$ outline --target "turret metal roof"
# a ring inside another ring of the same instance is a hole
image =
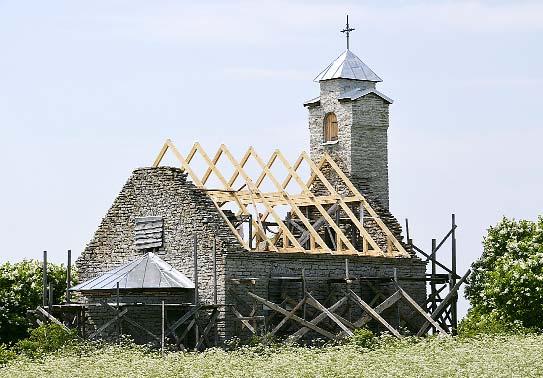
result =
[[[313,80],[316,82],[339,78],[376,82],[380,82],[383,80],[378,76],[359,58],[349,50],[346,50]]]
[[[124,264],[97,277],[74,286],[69,290],[76,291],[103,290],[111,290],[116,288],[118,281],[120,289],[154,289],[175,288],[192,289],[195,287],[193,282],[184,275],[153,253],[148,253],[138,258]]]
[[[392,104],[393,100],[387,96],[373,88],[363,89],[359,88],[355,88],[339,96],[338,99],[339,101],[344,100],[349,100],[354,101],[367,95],[372,93],[380,97],[384,100],[390,104]]]

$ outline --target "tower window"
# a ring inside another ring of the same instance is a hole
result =
[[[329,113],[325,115],[324,124],[324,142],[330,142],[337,141],[338,139],[338,127],[336,115],[333,113]]]

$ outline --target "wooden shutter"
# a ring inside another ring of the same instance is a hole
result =
[[[335,141],[338,139],[338,130],[337,119],[334,113],[328,113],[325,118],[324,127],[324,142]]]

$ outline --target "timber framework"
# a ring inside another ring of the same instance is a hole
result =
[[[250,146],[239,161],[223,143],[211,158],[199,143],[195,143],[185,157],[168,138],[152,165],[158,168],[167,152],[171,151],[184,170],[200,190],[206,191],[233,233],[241,244],[249,251],[270,251],[282,253],[294,252],[396,257],[410,257],[409,253],[347,176],[326,152],[318,162],[313,161],[305,151],[291,164],[279,150],[275,150],[266,161]],[[373,220],[386,238],[386,246],[380,247],[364,225],[364,218]],[[202,158],[206,165],[204,174],[198,175],[192,164],[197,155]],[[252,177],[245,167],[252,158],[261,172]],[[318,183],[324,186],[327,195],[317,195],[312,190],[312,186]],[[267,178],[273,185],[276,191],[265,191],[260,187]],[[213,174],[222,186],[212,188],[206,185]],[[329,180],[330,171],[325,175],[322,170],[325,165],[340,182],[332,184]],[[228,178],[218,166],[223,163],[234,171]],[[281,206],[287,206],[289,215],[285,220],[276,209]],[[308,214],[310,208],[318,213],[318,219],[312,221]],[[304,178],[300,170],[303,163],[308,169],[309,177]],[[248,236],[243,235],[243,223],[248,225]],[[276,169],[286,173],[281,178]],[[292,182],[297,189],[289,190]],[[236,208],[235,214],[226,208]],[[340,193],[338,187],[347,188]]]

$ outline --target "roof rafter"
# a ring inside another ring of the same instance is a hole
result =
[[[303,151],[292,165],[279,150],[275,150],[266,161],[250,146],[239,161],[234,156],[223,143],[211,158],[199,143],[195,143],[185,158],[168,138],[164,144],[153,164],[154,168],[159,166],[168,150],[171,150],[183,169],[190,177],[196,187],[206,191],[228,226],[245,249],[253,251],[320,253],[369,255],[373,256],[406,257],[410,255],[336,163],[328,154],[324,154],[319,162],[315,162]],[[354,214],[351,206],[357,206],[364,209],[386,237],[387,245],[381,248],[364,225],[364,221]],[[322,169],[326,165],[330,168],[332,173],[350,193],[339,193]],[[197,155],[203,159],[205,171],[200,177],[192,163]],[[227,164],[234,170],[228,180],[218,167],[219,162]],[[249,160],[254,160],[259,170],[258,175],[251,176],[246,168]],[[323,185],[328,194],[318,195],[311,189],[318,181]],[[269,192],[261,187],[267,178],[275,188]],[[309,176],[304,179],[300,168],[304,163],[309,169]],[[220,187],[212,188],[209,183],[212,176],[219,181]],[[248,235],[243,232],[244,222],[248,219],[250,223]],[[286,189],[295,182],[300,192],[293,192]],[[286,170],[286,176],[278,177],[278,169]],[[314,217],[320,217],[317,222],[309,217],[310,208]],[[233,186],[241,179],[241,185],[238,190]],[[287,207],[290,218],[281,213]],[[264,213],[259,212],[259,204],[264,209]],[[351,230],[351,236],[347,236],[347,230]],[[234,214],[227,207],[234,208]],[[354,247],[361,244],[362,248]],[[292,222],[296,222],[294,228]]]

